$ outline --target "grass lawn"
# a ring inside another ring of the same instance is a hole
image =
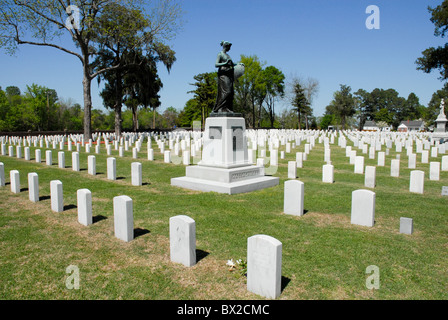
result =
[[[65,150],[66,169],[59,169],[57,163],[57,149],[53,150],[53,166],[45,165],[45,148],[42,148],[42,164],[34,161],[35,148],[31,147],[31,161],[0,155],[5,168],[6,186],[0,188],[0,299],[264,299],[246,290],[246,277],[237,271],[228,271],[227,260],[246,259],[248,237],[257,234],[267,234],[282,242],[282,292],[279,299],[448,299],[448,197],[441,195],[442,186],[448,186],[448,172],[441,171],[440,181],[429,181],[429,164],[422,164],[417,154],[417,169],[425,171],[424,194],[409,193],[409,172],[405,148],[401,154],[399,178],[390,177],[390,161],[397,156],[394,147],[386,158],[386,166],[376,168],[376,198],[375,227],[369,228],[350,224],[351,194],[353,190],[364,189],[364,175],[354,174],[345,151],[336,144],[331,145],[331,159],[335,169],[335,184],[322,183],[322,166],[324,162],[324,145],[316,142],[303,167],[298,169],[298,179],[305,184],[305,214],[301,218],[283,214],[283,187],[287,179],[288,161],[295,161],[295,153],[304,151],[304,142],[281,159],[275,176],[280,178],[279,186],[250,193],[234,195],[196,192],[171,186],[169,179],[185,175],[185,165],[166,164],[154,142],[155,161],[146,160],[146,139],[137,160],[132,158],[132,151],[126,151],[123,158],[112,148],[113,155],[117,160],[117,181],[106,180],[106,153],[104,145],[96,156],[96,177],[87,173],[87,153],[80,151],[80,173],[71,170],[71,152]],[[176,215],[188,215],[196,221],[198,264],[189,268],[171,262],[169,255],[169,218]],[[113,220],[113,196],[126,195],[133,199],[135,239],[127,243],[115,238]],[[77,223],[76,190],[86,188],[92,191],[94,223],[87,227]],[[63,182],[64,212],[56,213],[50,210],[50,180],[59,180]],[[41,202],[33,203],[28,200],[27,174],[31,172],[38,173]],[[131,186],[131,164],[134,160],[143,164],[143,186]],[[366,281],[370,275],[366,270],[371,264],[379,267],[380,289],[367,289]],[[10,193],[9,170],[20,171],[22,193]],[[67,289],[66,282],[71,274],[65,269],[73,265],[79,268],[79,289]],[[399,234],[399,217],[413,218],[415,232],[411,235]],[[365,153],[365,165],[377,165],[377,159],[371,160]],[[440,156],[429,161],[442,161]],[[363,153],[356,148],[358,156]]]

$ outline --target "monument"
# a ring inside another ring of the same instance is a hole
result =
[[[196,165],[186,167],[186,177],[171,178],[171,185],[193,190],[233,194],[248,192],[279,185],[279,178],[264,175],[264,167],[252,165],[248,160],[248,153],[245,121],[242,114],[233,112],[233,104],[234,90],[233,86],[234,80],[243,75],[244,71],[244,64],[234,64],[227,52],[230,50],[232,43],[223,40],[220,45],[224,48],[218,55],[214,66],[218,68],[218,90],[216,102],[212,112],[206,120],[203,138],[203,149],[201,161]]]
[[[440,106],[440,112],[436,120],[435,119],[436,127],[433,133],[432,138],[434,141],[447,142],[448,140],[448,133],[446,130],[446,124],[448,121],[444,112],[444,99],[442,99]]]

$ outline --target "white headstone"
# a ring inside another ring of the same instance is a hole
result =
[[[380,166],[385,166],[385,152],[378,152],[378,160],[377,165]]]
[[[165,151],[164,152],[164,162],[166,163],[170,163],[171,161],[171,157],[170,152],[171,151],[167,150]]]
[[[148,149],[148,160],[153,161],[154,161],[154,150],[152,149]]]
[[[58,167],[61,168],[65,168],[65,153],[63,151],[59,151],[58,154]]]
[[[408,168],[411,169],[415,169],[416,167],[416,154],[412,153],[410,153],[408,157]]]
[[[46,165],[51,166],[52,164],[52,152],[51,150],[47,150],[46,153]]]
[[[86,189],[81,189],[77,190],[77,201],[78,221],[79,223],[86,226],[91,225],[93,222],[92,211],[92,195],[90,190]]]
[[[50,182],[51,202],[51,209],[56,212],[63,212],[63,186],[61,181],[59,180],[53,180]]]
[[[79,154],[78,152],[73,152],[72,155],[72,170],[75,171],[80,171]]]
[[[29,196],[29,200],[33,202],[38,202],[39,200],[39,187],[38,174],[36,173],[28,173],[28,184]]]
[[[112,157],[108,157],[110,158],[107,158],[107,179],[112,180],[116,180],[116,159]]]
[[[439,181],[440,179],[440,162],[430,162],[430,175],[429,179],[435,181]]]
[[[429,155],[428,150],[423,150],[421,156],[421,163],[428,163],[429,161]]]
[[[410,192],[423,194],[424,190],[424,171],[418,170],[414,170],[410,172],[410,186],[409,190]]]
[[[289,180],[284,182],[284,213],[293,215],[302,216],[304,212],[304,182],[297,180]]]
[[[178,215],[169,219],[170,252],[170,258],[172,262],[180,263],[188,267],[190,267],[196,264],[196,232],[195,221],[190,217],[183,215]]]
[[[297,168],[302,168],[303,166],[303,153],[301,152],[297,152],[296,155],[296,160]]]
[[[371,188],[375,188],[376,182],[376,167],[372,166],[366,166],[365,173],[365,187]]]
[[[401,217],[400,220],[400,233],[409,234],[409,235],[413,233],[413,219],[409,218]]]
[[[25,160],[28,160],[29,162],[30,158],[30,149],[29,147],[25,147],[24,150],[24,154]]]
[[[280,296],[281,292],[282,253],[282,243],[273,237],[265,235],[255,235],[248,238],[247,251],[247,290],[251,292],[270,299],[274,299]]]
[[[186,150],[184,150],[182,154],[183,160],[183,165],[188,165],[186,166],[190,165],[190,151]]]
[[[355,161],[354,169],[354,173],[359,174],[363,174],[364,172],[364,157],[362,156],[356,156]]]
[[[0,187],[4,187],[6,185],[5,178],[4,164],[1,161],[0,164]]]
[[[391,162],[391,174],[389,174],[393,177],[399,177],[400,165],[400,160],[398,159],[392,159]]]
[[[96,157],[93,155],[89,155],[88,158],[88,174],[92,175],[96,175]]]
[[[297,165],[295,161],[288,161],[288,179],[296,179],[297,177]]]
[[[369,190],[360,189],[352,192],[351,217],[351,224],[353,224],[370,227],[374,227],[375,207],[375,200],[376,196],[375,193]]]
[[[133,186],[141,186],[142,184],[142,164],[138,162],[133,162],[131,165],[131,182]]]
[[[10,173],[10,182],[11,192],[14,193],[20,193],[20,175],[18,170],[11,170]]]
[[[441,171],[448,171],[448,156],[442,156],[441,167]]]
[[[133,220],[133,202],[131,198],[127,196],[117,196],[113,198],[114,222],[114,228],[115,236],[119,239],[127,242],[131,241],[134,237]]]
[[[41,163],[41,151],[40,149],[36,149],[35,152],[35,160],[37,163]]]
[[[327,183],[334,183],[334,166],[330,164],[326,164],[328,165],[323,165],[322,174],[322,182]]]

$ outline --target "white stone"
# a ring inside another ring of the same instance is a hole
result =
[[[255,235],[248,238],[247,247],[247,290],[251,292],[270,299],[274,299],[280,296],[281,292],[282,255],[282,243],[278,240],[270,236],[264,235]]]
[[[423,150],[421,156],[421,163],[429,163],[429,154],[428,150]]]
[[[30,149],[29,147],[25,147],[24,150],[24,156],[25,160],[28,160],[29,162],[30,158]]]
[[[284,182],[284,213],[287,214],[301,216],[304,214],[304,182],[297,180],[289,180]]]
[[[374,227],[375,207],[375,193],[369,190],[360,189],[352,192],[351,215],[351,224],[353,224],[370,227]]]
[[[142,164],[138,162],[133,162],[131,165],[131,182],[133,186],[141,186],[142,184]]]
[[[431,157],[432,157],[436,158],[438,155],[438,148],[436,147],[432,147],[431,150]]]
[[[169,219],[170,254],[170,258],[172,262],[179,263],[189,267],[196,265],[196,230],[195,221],[190,217],[183,215],[178,215]]]
[[[190,151],[186,150],[184,150],[182,154],[183,160],[183,165],[190,165]]]
[[[92,211],[92,195],[90,190],[86,189],[81,189],[77,190],[77,202],[78,222],[81,224],[87,226],[92,224],[93,222]]]
[[[297,177],[297,165],[295,161],[288,161],[288,179],[296,179]]]
[[[355,160],[354,173],[357,174],[363,174],[364,172],[364,157],[362,156],[356,156]]]
[[[378,152],[378,160],[377,165],[380,166],[385,166],[385,152]]]
[[[327,183],[334,183],[334,166],[330,164],[326,164],[328,165],[323,165],[322,172],[322,182]]]
[[[296,155],[296,160],[297,168],[303,168],[303,153],[301,152],[297,152]]]
[[[365,187],[370,188],[375,188],[376,184],[376,167],[372,166],[366,166],[365,171],[365,184],[364,182]]]
[[[435,181],[439,181],[440,179],[440,162],[430,162],[430,174],[429,179]]]
[[[10,182],[11,192],[14,193],[20,193],[20,175],[18,170],[11,170],[10,173]]]
[[[448,171],[448,156],[444,156],[442,157],[441,166],[441,171]]]
[[[399,177],[400,165],[400,160],[398,159],[392,159],[391,162],[391,174],[389,174],[393,177]]]
[[[4,187],[6,185],[5,178],[4,163],[0,162],[0,187]]]
[[[35,159],[36,163],[41,163],[41,151],[40,149],[36,149],[35,152]]]
[[[413,219],[404,217],[401,217],[400,220],[400,233],[409,234],[409,235],[413,233]]]
[[[51,203],[51,210],[55,211],[56,212],[63,212],[63,186],[61,181],[59,180],[52,180],[50,183]]]
[[[424,171],[418,170],[414,170],[410,172],[410,186],[409,190],[410,192],[423,194],[424,190]]]
[[[64,167],[65,169],[65,153],[63,151],[59,151],[58,154],[58,167],[63,169]]]
[[[80,171],[79,154],[78,152],[73,152],[72,155],[72,170],[75,171]]]
[[[171,151],[167,150],[165,151],[164,152],[164,162],[166,163],[170,163],[171,161],[171,157],[170,152]]]
[[[92,175],[96,175],[96,157],[93,155],[89,155],[88,158],[88,174]]]
[[[415,169],[416,167],[416,154],[412,153],[410,153],[408,157],[408,168],[411,169]]]
[[[131,241],[134,237],[134,231],[133,227],[134,223],[133,218],[133,202],[131,198],[127,196],[117,196],[113,198],[114,222],[114,229],[115,237],[126,242]]]
[[[148,149],[148,160],[153,161],[154,161],[154,150],[152,149]]]
[[[29,200],[33,202],[38,202],[39,200],[39,185],[38,174],[33,172],[34,173],[28,173],[28,184],[29,196]]]
[[[16,157],[20,159],[21,157],[22,159],[22,150],[21,146],[17,146],[16,149]]]
[[[112,180],[116,180],[116,159],[112,157],[108,157],[110,158],[107,158],[107,179]]]
[[[51,166],[52,164],[52,152],[51,150],[47,150],[46,153],[46,165]]]

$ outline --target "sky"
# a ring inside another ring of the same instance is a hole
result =
[[[163,65],[159,65],[159,75],[163,83],[163,88],[160,92],[161,100],[161,112],[171,106],[180,111],[193,95],[187,92],[193,90],[194,75],[215,71],[214,63],[222,40],[230,41],[233,45],[229,53],[234,62],[238,62],[241,55],[255,55],[268,66],[275,66],[285,74],[287,84],[295,77],[304,79],[313,78],[319,82],[319,89],[312,105],[314,116],[322,116],[341,84],[350,86],[353,93],[360,89],[371,91],[376,88],[385,89],[393,88],[405,99],[413,91],[420,99],[420,103],[427,106],[434,92],[443,87],[438,71],[427,74],[416,69],[415,61],[426,48],[445,44],[443,39],[434,36],[434,28],[427,8],[439,5],[443,1],[409,0],[268,0],[182,0],[181,4],[183,11],[183,25],[176,37],[167,43],[176,53],[177,60],[168,74]],[[18,86],[24,93],[26,86],[34,83],[56,90],[60,98],[69,99],[83,106],[82,72],[81,63],[76,57],[55,49],[22,44],[14,56],[9,56],[4,50],[0,50],[0,86],[4,89],[8,86]],[[102,87],[95,79],[92,83],[92,108],[105,110],[99,93]],[[379,8],[379,29],[367,29],[366,24],[373,13],[365,11],[370,4]],[[276,113],[292,108],[287,101],[276,103]],[[72,40],[62,38],[61,44]]]

